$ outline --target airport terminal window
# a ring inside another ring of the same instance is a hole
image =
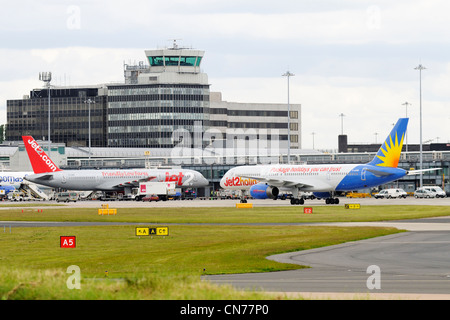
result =
[[[290,118],[293,119],[298,119],[298,111],[290,111]]]
[[[290,125],[290,130],[294,131],[298,131],[298,123],[295,122],[291,122]]]

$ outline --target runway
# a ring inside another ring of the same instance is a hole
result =
[[[230,199],[222,200],[196,199],[194,200],[177,200],[152,202],[132,201],[81,201],[66,203],[58,203],[57,205],[73,207],[93,207],[100,208],[102,204],[108,204],[112,207],[116,208],[127,207],[180,207],[233,207],[240,201]],[[352,198],[340,197],[340,204],[336,205],[326,205],[329,206],[339,206],[347,204],[374,205],[431,205],[450,206],[450,197],[434,199],[417,199],[410,197],[403,199]],[[266,207],[277,206],[291,206],[290,200],[275,200],[267,199],[263,200],[257,199],[248,200],[255,206],[262,206]],[[38,201],[34,202],[0,202],[0,209],[3,207],[2,204],[35,204],[37,207],[41,204],[57,204],[55,201]],[[305,200],[305,205],[298,205],[299,210],[304,206],[325,206],[325,200],[313,199],[315,200]],[[52,207],[46,207],[49,209]]]
[[[263,273],[206,276],[202,278],[217,284],[230,284],[239,289],[254,290],[261,290],[289,295],[300,294],[304,297],[314,297],[337,299],[379,297],[390,299],[450,299],[450,199],[396,199],[386,200],[364,199],[347,199],[343,198],[340,205],[347,203],[359,203],[363,205],[383,204],[390,205],[401,204],[440,205],[449,206],[449,216],[443,217],[400,221],[290,224],[298,226],[302,225],[363,226],[389,226],[409,231],[403,233],[305,251],[288,253],[269,257],[267,258],[284,263],[291,263],[310,266],[310,268],[291,271]],[[154,203],[120,202],[110,202],[111,206],[118,208],[128,206],[170,207],[235,206],[237,200],[194,200],[192,201],[171,201]],[[17,226],[61,226],[136,224],[136,223],[56,222],[14,222],[8,221],[8,225]],[[290,205],[288,201],[252,200],[255,206]],[[100,207],[102,202],[96,201],[81,201],[66,205],[72,207]],[[323,201],[311,200],[304,205],[324,205]],[[367,270],[372,266],[377,266],[379,271]],[[379,282],[379,288],[370,286]]]
[[[311,268],[280,272],[209,276],[204,278],[218,284],[230,284],[237,288],[291,294],[300,294],[304,297],[319,297],[329,299],[377,298],[386,299],[450,299],[450,217],[442,217],[395,222],[371,223],[333,223],[316,225],[389,226],[412,231],[403,233],[305,251],[282,254],[268,257],[268,259],[284,263],[290,263],[308,266]],[[379,288],[373,287],[378,277]],[[374,266],[378,267],[378,271],[370,270]]]

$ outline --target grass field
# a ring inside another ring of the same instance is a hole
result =
[[[227,286],[218,286],[200,280],[200,275],[207,274],[262,272],[297,269],[302,267],[297,265],[281,264],[264,258],[269,255],[283,252],[303,250],[400,232],[391,228],[322,227],[255,225],[255,223],[282,223],[336,221],[373,221],[449,215],[448,208],[427,206],[423,207],[376,206],[350,210],[339,207],[314,207],[314,214],[303,214],[301,207],[279,207],[246,209],[224,208],[209,208],[119,209],[116,216],[99,216],[96,209],[44,208],[43,213],[33,209],[6,209],[0,211],[0,221],[15,220],[66,221],[100,221],[145,223],[147,227],[157,223],[169,223],[169,237],[136,237],[134,225],[124,226],[56,227],[22,228],[0,229],[0,299],[267,299],[263,293],[239,292]],[[79,266],[81,274],[81,290],[68,289],[66,282],[70,275],[66,270],[71,265]],[[76,249],[60,249],[60,237],[66,235],[77,236]],[[203,223],[215,223],[218,225],[200,225]],[[242,223],[237,226],[230,223]]]
[[[119,208],[116,215],[104,216],[98,215],[97,208],[70,208],[54,206],[40,208],[43,212],[36,212],[39,207],[19,208],[12,208],[8,210],[0,210],[0,221],[10,220],[19,221],[97,221],[120,222],[153,223],[292,223],[315,222],[341,222],[364,221],[376,221],[410,219],[450,215],[450,209],[445,206],[363,206],[359,209],[346,209],[342,206],[324,206],[313,206],[313,214],[303,214],[303,206],[257,207],[249,209],[241,209],[222,207],[207,208],[203,207],[189,208]],[[113,202],[110,207],[114,207]]]

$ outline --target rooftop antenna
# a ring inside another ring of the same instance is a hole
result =
[[[169,41],[173,41],[173,47],[171,49],[175,50],[179,49],[179,47],[177,43],[177,40],[183,40],[181,39],[169,39]]]

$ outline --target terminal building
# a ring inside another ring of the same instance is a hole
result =
[[[20,141],[22,135],[30,135],[37,139],[48,140],[49,124],[51,143],[64,143],[70,147],[167,148],[172,148],[180,144],[184,147],[204,148],[214,143],[214,147],[227,147],[237,139],[251,141],[254,137],[267,136],[268,148],[272,142],[286,151],[288,135],[291,140],[290,147],[296,149],[301,148],[301,104],[290,104],[291,115],[290,126],[288,130],[288,109],[286,104],[237,103],[222,101],[220,93],[211,93],[207,74],[200,70],[205,51],[180,48],[175,43],[172,48],[145,51],[147,64],[142,61],[135,65],[124,65],[124,83],[94,85],[81,87],[50,87],[35,89],[21,99],[7,100],[7,126],[6,141]],[[193,136],[199,132],[208,132],[207,136]]]

